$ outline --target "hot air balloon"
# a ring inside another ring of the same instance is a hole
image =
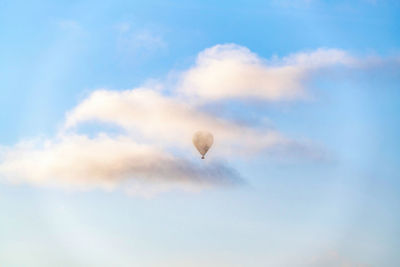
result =
[[[198,132],[194,133],[193,138],[192,140],[194,145],[199,152],[202,156],[201,158],[204,159],[204,157],[208,150],[209,150],[213,143],[213,136],[210,132],[204,131],[196,131]]]

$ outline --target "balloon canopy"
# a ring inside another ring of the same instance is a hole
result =
[[[204,159],[205,154],[206,154],[212,145],[214,140],[213,136],[210,132],[206,131],[196,131],[198,132],[194,133],[193,138],[192,140],[194,145],[199,152],[202,156],[202,159]]]

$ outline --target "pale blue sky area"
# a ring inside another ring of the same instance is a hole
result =
[[[232,188],[216,188],[196,193],[173,191],[148,198],[127,195],[120,190],[108,192],[96,189],[85,192],[24,184],[14,184],[0,176],[0,266],[7,266],[291,266],[400,266],[400,140],[400,72],[398,64],[365,71],[339,71],[333,79],[322,77],[309,86],[314,99],[280,103],[260,103],[250,107],[245,104],[235,104],[227,108],[225,116],[241,118],[257,126],[260,117],[267,117],[273,126],[292,138],[311,140],[328,153],[325,159],[283,158],[261,155],[245,160],[233,156],[224,160],[239,172],[245,183]],[[246,47],[263,58],[282,57],[295,53],[323,48],[340,49],[359,57],[398,58],[400,50],[400,4],[396,1],[373,0],[339,1],[153,1],[4,1],[0,2],[0,147],[10,147],[22,140],[37,137],[50,137],[56,134],[67,112],[92,91],[102,87],[111,90],[131,89],[156,80],[167,80],[176,73],[193,66],[198,53],[217,44],[233,43]]]

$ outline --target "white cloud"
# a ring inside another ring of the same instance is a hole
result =
[[[213,186],[219,186],[233,185],[240,180],[235,171],[219,163],[204,164],[196,164],[185,159],[178,158],[167,152],[154,146],[138,144],[127,137],[113,137],[102,135],[92,138],[82,135],[67,135],[51,140],[41,140],[20,143],[13,147],[3,150],[1,154],[0,174],[13,183],[22,183],[26,182],[37,185],[70,187],[84,189],[96,187],[108,190],[121,186],[129,193],[145,194],[174,189],[179,189],[193,191]]]
[[[195,191],[214,186],[224,186],[237,183],[240,179],[236,172],[223,164],[215,163],[219,157],[246,156],[250,154],[283,152],[287,155],[296,154],[319,157],[321,152],[308,143],[292,140],[279,131],[266,127],[257,127],[246,125],[206,112],[202,104],[217,104],[218,100],[232,98],[255,98],[270,101],[293,100],[306,95],[305,81],[316,70],[337,64],[352,65],[354,60],[344,52],[337,50],[319,50],[309,53],[298,53],[281,59],[275,58],[267,61],[257,56],[246,48],[235,45],[217,45],[200,53],[195,66],[182,74],[180,82],[168,92],[156,88],[151,87],[120,91],[102,89],[94,91],[68,113],[62,129],[54,138],[32,142],[21,142],[14,146],[0,148],[0,176],[11,182],[86,189],[93,188],[101,188],[109,190],[117,187],[134,194],[147,194],[176,189]],[[190,160],[195,150],[192,145],[192,134],[198,130],[207,130],[213,133],[215,142],[209,153],[209,160],[194,162]],[[93,121],[100,123],[109,123],[119,126],[120,131],[117,136],[99,132],[93,137],[80,133],[80,125]],[[130,33],[130,25],[122,25],[120,31]]]
[[[213,153],[225,155],[234,154],[247,154],[280,145],[281,146],[289,145],[291,141],[277,131],[266,129],[261,131],[220,118],[211,115],[197,109],[193,106],[177,98],[164,96],[159,93],[149,89],[138,89],[119,91],[98,90],[94,92],[67,115],[65,128],[69,128],[88,121],[96,121],[117,124],[132,134],[146,142],[171,145],[192,149],[191,139],[194,132],[201,130],[207,130],[212,131],[218,146]]]
[[[308,53],[300,53],[291,55],[282,59],[274,58],[268,61],[261,58],[244,47],[232,44],[218,45],[208,49],[199,54],[195,66],[184,73],[180,83],[179,91],[185,95],[197,98],[202,98],[209,101],[234,98],[254,98],[272,101],[292,100],[305,97],[307,93],[306,90],[306,81],[315,70],[339,64],[347,65],[352,64],[354,60],[344,51],[333,49],[321,49]]]

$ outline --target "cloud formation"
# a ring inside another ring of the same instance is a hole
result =
[[[195,66],[184,73],[181,80],[179,91],[185,95],[212,101],[225,99],[240,98],[255,98],[270,101],[287,101],[305,97],[307,92],[306,89],[306,82],[310,77],[314,71],[325,68],[337,65],[350,65],[354,63],[354,59],[345,52],[337,49],[321,49],[308,53],[297,53],[280,59],[276,58],[269,60],[262,59],[247,48],[232,44],[227,45],[217,45],[202,52],[198,55]]]
[[[312,79],[314,73],[332,66],[355,66],[356,60],[344,51],[333,49],[321,49],[307,53],[298,53],[282,58],[262,59],[245,47],[230,44],[214,46],[199,53],[195,66],[182,72],[178,81],[171,90],[167,91],[149,86],[123,91],[100,89],[94,91],[75,107],[68,112],[62,128],[56,136],[46,140],[22,141],[14,146],[0,148],[0,176],[13,183],[28,183],[39,185],[86,189],[99,188],[110,190],[117,187],[134,194],[148,194],[177,189],[188,191],[195,191],[215,186],[226,186],[240,183],[240,176],[236,171],[222,163],[224,158],[234,155],[244,158],[249,155],[282,152],[289,155],[318,157],[319,151],[309,142],[301,142],[290,138],[278,130],[267,127],[244,124],[225,117],[209,113],[202,107],[209,104],[217,105],[220,101],[234,98],[240,101],[244,99],[254,98],[268,102],[275,101],[292,101],[307,96],[307,81]],[[211,149],[210,162],[193,160],[194,150],[191,142],[192,134],[199,130],[207,130],[213,133],[216,145]],[[111,134],[103,129],[94,134],[81,133],[81,125],[88,123],[109,124],[118,126],[118,134]]]
[[[123,185],[126,192],[135,192],[143,194],[154,193],[176,188],[191,191],[218,185],[222,186],[231,185],[239,181],[239,177],[235,171],[219,163],[203,164],[195,164],[185,159],[177,158],[159,148],[135,143],[131,138],[121,136],[112,138],[106,135],[102,135],[92,138],[82,135],[70,135],[58,137],[54,140],[41,140],[21,143],[11,148],[3,150],[1,157],[0,173],[14,183],[29,182],[36,185],[61,186],[85,189],[96,187],[108,190]]]
[[[226,155],[255,152],[278,145],[289,145],[291,141],[275,130],[266,129],[262,131],[227,120],[207,113],[177,98],[164,96],[153,90],[140,88],[131,90],[119,91],[99,90],[94,92],[68,114],[66,119],[65,128],[68,129],[88,121],[95,121],[116,124],[138,138],[147,142],[177,146],[188,149],[192,149],[191,139],[194,132],[200,129],[210,129],[218,143],[218,149],[214,153]]]

